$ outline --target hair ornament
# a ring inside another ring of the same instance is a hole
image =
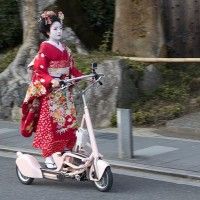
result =
[[[63,24],[64,16],[63,12],[61,11],[59,11],[58,14],[58,18],[60,19],[61,23],[62,24]]]
[[[64,16],[64,15],[61,10],[60,12],[59,10],[58,15],[56,15],[56,13],[52,11],[44,11],[41,15],[40,19],[38,20],[41,21],[43,19],[45,19],[45,25],[52,24],[51,17],[53,16],[57,16],[60,20],[61,24],[63,24]]]

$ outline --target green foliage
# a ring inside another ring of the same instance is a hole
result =
[[[147,125],[154,124],[159,125],[163,124],[166,120],[168,120],[181,116],[184,110],[184,107],[180,104],[178,103],[166,105],[162,105],[158,101],[156,105],[152,105],[151,109],[146,110],[145,108],[141,108],[133,114],[133,120],[136,125]]]
[[[87,16],[88,22],[93,29],[96,33],[101,35],[102,39],[103,38],[99,47],[100,50],[102,51],[106,51],[110,49],[111,48],[112,38],[113,27],[114,17],[115,0],[92,0],[94,1],[88,0],[82,0],[80,2]]]
[[[112,33],[113,29],[114,16],[115,0],[74,0],[72,1],[60,0],[55,3],[52,9],[55,10],[62,10],[65,15],[64,24],[69,27],[71,27],[81,41],[87,48],[91,50],[98,49],[100,45],[105,44],[106,31]],[[108,45],[110,50],[110,43],[112,39],[112,34],[109,37],[111,36],[109,43],[106,43]]]
[[[193,78],[190,82],[189,86],[190,90],[194,92],[197,91],[198,92],[200,88],[200,77],[196,78]]]
[[[86,56],[87,55],[83,55],[75,54],[74,57],[76,65],[82,72],[86,73],[86,74],[91,72],[91,64],[95,62],[97,63],[101,63],[103,60],[110,59],[112,58],[112,54],[107,53],[105,54],[104,54],[100,52],[91,52],[90,54]]]
[[[99,50],[102,52],[106,52],[109,51],[110,47],[111,47],[112,39],[112,32],[110,31],[108,31],[104,33],[103,38],[102,44],[99,46]]]
[[[198,104],[199,107],[200,105],[200,97],[199,95],[196,99],[196,101]]]
[[[138,62],[129,60],[128,58],[126,61],[127,65],[131,67],[137,75],[138,77],[138,79],[142,77],[145,69],[147,65],[146,63]]]
[[[189,112],[199,109],[198,105],[200,105],[200,99],[199,95],[200,89],[200,69],[198,65],[178,65],[165,66],[163,65],[158,67],[162,75],[163,81],[162,85],[153,93],[149,95],[140,94],[138,99],[132,104],[133,114],[133,120],[135,125],[159,125],[163,124],[168,120],[173,119]],[[137,79],[139,80],[142,78],[145,65],[139,65],[131,62],[133,68],[139,75]],[[189,103],[192,97],[196,103]]]
[[[0,56],[0,73],[4,71],[7,67],[14,59],[18,51],[18,47],[16,47],[16,48],[8,50],[1,58]]]
[[[111,125],[112,127],[116,127],[117,125],[117,119],[116,114],[113,114],[111,118]]]
[[[94,1],[88,0],[82,0],[81,2],[82,6],[87,14],[90,25],[94,28],[102,29],[103,33],[107,30],[113,29],[112,28],[114,17],[114,8],[115,0],[92,0]]]
[[[157,89],[156,93],[160,98],[160,99],[168,101],[181,102],[185,101],[188,97],[189,94],[188,93],[186,88],[181,85],[182,86],[170,84],[165,84],[161,86],[160,86],[158,90]]]
[[[138,125],[150,124],[153,123],[154,120],[153,119],[154,116],[153,113],[145,111],[139,111],[133,114],[133,119],[134,123],[136,123]]]
[[[11,47],[13,47],[22,42],[22,27],[20,21],[19,9],[17,0],[0,0],[0,31],[0,51],[2,51],[6,48]]]
[[[196,64],[177,64],[175,65],[171,65],[161,66],[159,69],[161,72],[164,80],[168,82],[172,82],[180,85],[184,85],[184,86],[188,85],[191,80],[196,77],[199,77],[200,75],[200,69],[198,65]]]

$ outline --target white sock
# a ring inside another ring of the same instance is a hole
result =
[[[52,156],[47,157],[45,159],[45,163],[55,164],[54,163],[54,161]]]

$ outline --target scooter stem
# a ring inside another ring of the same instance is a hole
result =
[[[94,135],[94,133],[90,117],[88,107],[87,109],[87,105],[84,109],[85,111],[86,123],[88,130],[89,135],[92,149],[94,158],[98,158],[99,156],[98,148],[96,142]]]
[[[85,96],[83,92],[82,94],[83,101],[84,105],[85,119],[85,120],[89,135],[91,145],[94,158],[98,158],[99,157],[99,153],[95,138],[94,133],[94,132],[90,116],[88,108],[85,100]]]

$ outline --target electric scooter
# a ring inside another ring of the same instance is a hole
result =
[[[93,62],[92,68],[92,72],[91,74],[65,80],[66,81],[61,81],[61,86],[58,90],[66,89],[71,84],[80,80],[85,79],[92,78],[93,81],[84,89],[79,92],[82,98],[84,107],[84,111],[81,123],[81,125],[77,131],[76,130],[77,139],[76,143],[72,151],[58,152],[54,153],[52,156],[57,167],[56,169],[49,169],[42,166],[34,156],[20,152],[17,152],[16,166],[16,170],[17,176],[21,183],[28,185],[32,183],[35,178],[43,178],[57,180],[63,180],[66,178],[70,178],[75,179],[78,181],[93,181],[95,185],[99,191],[104,192],[108,191],[112,188],[113,180],[113,175],[109,163],[103,160],[103,156],[99,153],[96,141],[92,124],[89,112],[86,101],[85,95],[88,90],[98,83],[102,85],[100,79],[105,75],[96,73],[97,64]]]

